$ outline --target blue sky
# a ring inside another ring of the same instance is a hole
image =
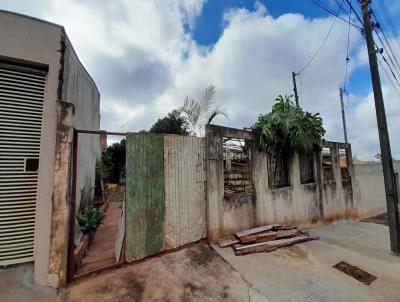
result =
[[[196,20],[196,25],[192,33],[194,39],[201,45],[209,46],[217,42],[224,29],[224,25],[223,16],[226,11],[233,8],[242,7],[250,10],[254,9],[257,2],[263,4],[268,9],[268,13],[275,17],[289,13],[301,14],[310,19],[332,16],[309,0],[302,1],[296,0],[288,0],[284,1],[270,0],[214,0],[206,2],[201,13]],[[368,66],[363,66],[356,69],[352,75],[348,78],[347,93],[366,94],[371,88],[370,79],[370,75]],[[335,3],[334,1],[325,2],[333,11],[337,11],[339,0]],[[343,5],[342,14],[346,13],[350,10],[347,5]],[[359,13],[358,3],[354,3],[354,7]],[[345,65],[345,56],[343,59],[343,65]]]
[[[197,18],[196,25],[193,35],[196,41],[201,44],[207,45],[215,43],[218,39],[223,30],[223,15],[226,10],[236,7],[243,7],[252,10],[257,2],[264,4],[267,8],[269,13],[275,17],[287,13],[299,13],[309,18],[319,17],[328,15],[328,13],[319,8],[310,1],[288,0],[284,1],[274,0],[269,1],[265,0],[212,0],[206,2],[203,8],[202,14]]]
[[[292,94],[291,72],[300,70],[309,60],[320,46],[332,25],[333,17],[309,0],[122,0],[104,1],[101,6],[94,0],[13,0],[0,0],[0,8],[21,13],[63,25],[81,60],[98,85],[101,95],[101,128],[111,131],[137,131],[150,128],[156,120],[182,105],[185,96],[199,97],[209,83],[217,87],[217,103],[228,111],[230,119],[217,118],[215,123],[237,128],[248,127],[255,122],[259,114],[269,112],[277,94]],[[348,25],[344,21],[337,20],[326,43],[310,66],[303,72],[298,80],[300,95],[300,104],[308,111],[321,113],[327,133],[325,138],[329,140],[344,141],[338,92],[344,81]],[[346,110],[349,138],[356,156],[363,159],[372,159],[379,150],[379,144],[366,48],[359,32],[353,28],[350,33],[350,57],[346,103]],[[381,76],[394,157],[400,159],[400,142],[396,129],[400,129],[400,99],[382,72]],[[380,19],[384,20],[379,5],[380,1],[385,1],[394,20],[400,29],[400,0],[373,0],[374,7]],[[342,0],[319,0],[335,12]],[[398,56],[400,49],[399,37],[393,43]],[[348,6],[344,0],[343,18],[347,18]],[[358,12],[358,1],[352,0]]]

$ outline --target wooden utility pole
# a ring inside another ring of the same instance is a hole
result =
[[[295,97],[296,106],[299,107],[299,98],[297,89],[296,80],[296,73],[294,72],[292,72],[292,76],[293,84],[294,88],[293,89]]]
[[[341,109],[342,115],[343,127],[345,143],[348,144],[348,140],[347,131],[345,115],[344,107],[343,96],[343,90],[344,89],[340,88],[340,95]]]
[[[398,206],[398,194],[396,186],[390,144],[383,98],[377,61],[375,45],[373,38],[372,27],[370,19],[371,14],[369,8],[369,0],[361,0],[360,2],[364,24],[364,32],[367,44],[368,53],[372,83],[373,89],[377,120],[381,152],[385,189],[388,215],[391,249],[395,254],[399,255],[400,251],[400,222]]]

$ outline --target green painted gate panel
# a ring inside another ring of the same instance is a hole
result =
[[[162,135],[152,134],[128,134],[126,142],[126,220],[125,243],[125,257],[128,262],[146,257],[160,252],[164,246],[164,223],[165,201],[164,178],[164,140]]]

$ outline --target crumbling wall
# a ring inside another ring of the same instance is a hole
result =
[[[288,159],[287,165],[289,169],[289,182],[287,186],[278,188],[270,186],[268,171],[268,153],[257,149],[253,143],[251,147],[251,181],[253,188],[252,192],[238,193],[232,193],[223,186],[231,183],[223,177],[230,174],[224,172],[227,165],[224,160],[226,151],[222,143],[228,138],[236,138],[249,141],[253,141],[253,135],[250,131],[211,125],[207,125],[206,132],[207,186],[208,236],[210,241],[214,241],[223,236],[229,235],[239,230],[272,223],[307,225],[321,221],[328,221],[348,217],[352,214],[353,196],[353,174],[350,145],[333,142],[324,142],[325,146],[331,150],[331,160],[333,179],[327,180],[323,178],[322,167],[322,154],[313,154],[314,181],[301,182],[300,162],[297,154]],[[342,179],[340,163],[339,148],[345,148],[348,154],[347,161],[347,166],[350,176],[347,180]]]

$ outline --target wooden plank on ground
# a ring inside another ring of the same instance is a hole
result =
[[[239,239],[242,237],[249,236],[247,235],[252,235],[264,232],[271,231],[280,226],[279,224],[272,224],[274,225],[269,225],[255,228],[238,232],[237,231],[236,235]]]
[[[317,239],[313,237],[309,237],[308,235],[301,235],[296,237],[276,240],[267,242],[257,243],[246,245],[236,245],[234,246],[235,254],[238,255],[242,255],[254,253],[259,252],[269,252],[285,246],[293,245],[293,244],[305,241],[307,241]]]
[[[236,244],[240,242],[238,238],[234,235],[231,236],[223,238],[218,241],[219,245],[221,248],[229,246]]]
[[[264,232],[256,234],[250,235],[245,236],[240,238],[240,243],[245,244],[258,242],[262,242],[271,241],[277,239],[277,232],[269,231],[268,232]]]
[[[295,236],[303,234],[302,232],[297,230],[298,229],[289,229],[287,230],[281,230],[277,231],[277,234],[276,239],[280,239],[287,238],[295,237]]]

